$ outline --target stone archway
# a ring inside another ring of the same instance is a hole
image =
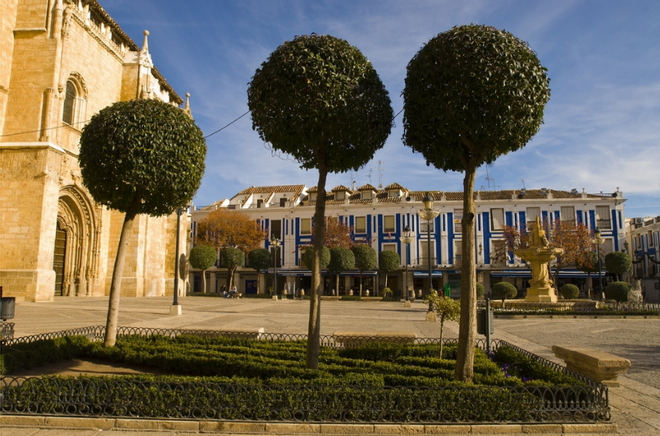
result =
[[[58,290],[62,296],[92,296],[97,283],[99,264],[99,238],[100,218],[94,210],[92,201],[77,186],[66,186],[60,190],[58,203],[57,232],[59,236],[56,240],[54,266],[60,269],[61,278],[58,278],[54,291],[57,296]]]

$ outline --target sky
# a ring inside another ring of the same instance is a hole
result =
[[[149,49],[155,66],[183,99],[188,92],[194,119],[207,137],[206,173],[193,201],[198,207],[231,197],[247,187],[298,184],[317,186],[319,172],[303,170],[291,157],[274,155],[253,129],[247,106],[247,86],[256,70],[280,44],[297,36],[313,33],[330,35],[347,40],[370,60],[390,94],[395,115],[403,108],[402,94],[408,62],[425,43],[438,34],[464,24],[484,24],[508,31],[529,44],[550,76],[551,97],[545,109],[544,122],[539,132],[525,147],[478,169],[475,190],[528,189],[578,190],[593,193],[623,191],[626,217],[660,216],[660,2],[653,0],[562,0],[544,1],[514,0],[408,1],[370,0],[99,0],[100,4],[138,45],[142,47],[144,30],[149,30]],[[388,185],[395,182],[412,191],[462,191],[463,173],[446,172],[427,166],[424,157],[403,144],[402,114],[399,114],[385,146],[360,171],[328,175],[327,190],[339,185]]]

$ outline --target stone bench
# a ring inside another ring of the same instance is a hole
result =
[[[359,346],[374,342],[385,342],[401,344],[405,344],[414,343],[417,337],[416,333],[412,332],[384,331],[373,333],[375,332],[355,331],[335,331],[333,334],[333,338],[337,343],[346,347],[352,347]]]
[[[618,387],[619,383],[617,379],[618,375],[626,372],[627,368],[631,366],[631,362],[627,359],[604,352],[587,348],[575,347],[570,348],[553,345],[552,349],[556,357],[560,358],[565,361],[567,368],[593,379],[609,387]]]

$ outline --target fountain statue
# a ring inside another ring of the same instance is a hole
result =
[[[536,302],[557,302],[557,295],[549,274],[548,263],[563,253],[564,250],[560,248],[550,248],[544,230],[542,229],[539,217],[537,217],[535,226],[532,235],[532,241],[528,247],[515,250],[515,254],[530,264],[532,268],[532,278],[529,283],[529,286],[525,300]]]

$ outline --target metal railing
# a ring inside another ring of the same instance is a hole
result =
[[[503,341],[491,341],[491,348],[509,347],[544,366],[574,377],[578,382],[573,386],[526,385],[520,386],[458,386],[451,383],[440,387],[409,386],[295,385],[236,384],[216,382],[212,378],[187,381],[184,376],[178,381],[170,377],[161,379],[150,376],[107,377],[92,376],[66,377],[0,377],[0,388],[4,398],[2,413],[28,415],[49,415],[148,418],[297,422],[390,423],[398,422],[417,423],[583,423],[606,422],[611,419],[607,387],[579,374]],[[120,327],[118,337],[133,335],[160,335],[174,337],[181,335],[246,338],[251,332]],[[104,327],[90,327],[18,338],[10,343],[25,343],[71,335],[84,335],[93,340],[102,340]],[[298,341],[307,339],[307,335],[260,333],[256,340],[267,341]],[[332,336],[323,335],[320,344],[329,347],[342,347]],[[440,341],[436,338],[416,338],[416,344],[434,344]],[[390,338],[363,336],[364,343],[381,342]],[[485,340],[478,340],[476,346],[486,349]],[[445,344],[457,343],[457,339],[443,340]]]

